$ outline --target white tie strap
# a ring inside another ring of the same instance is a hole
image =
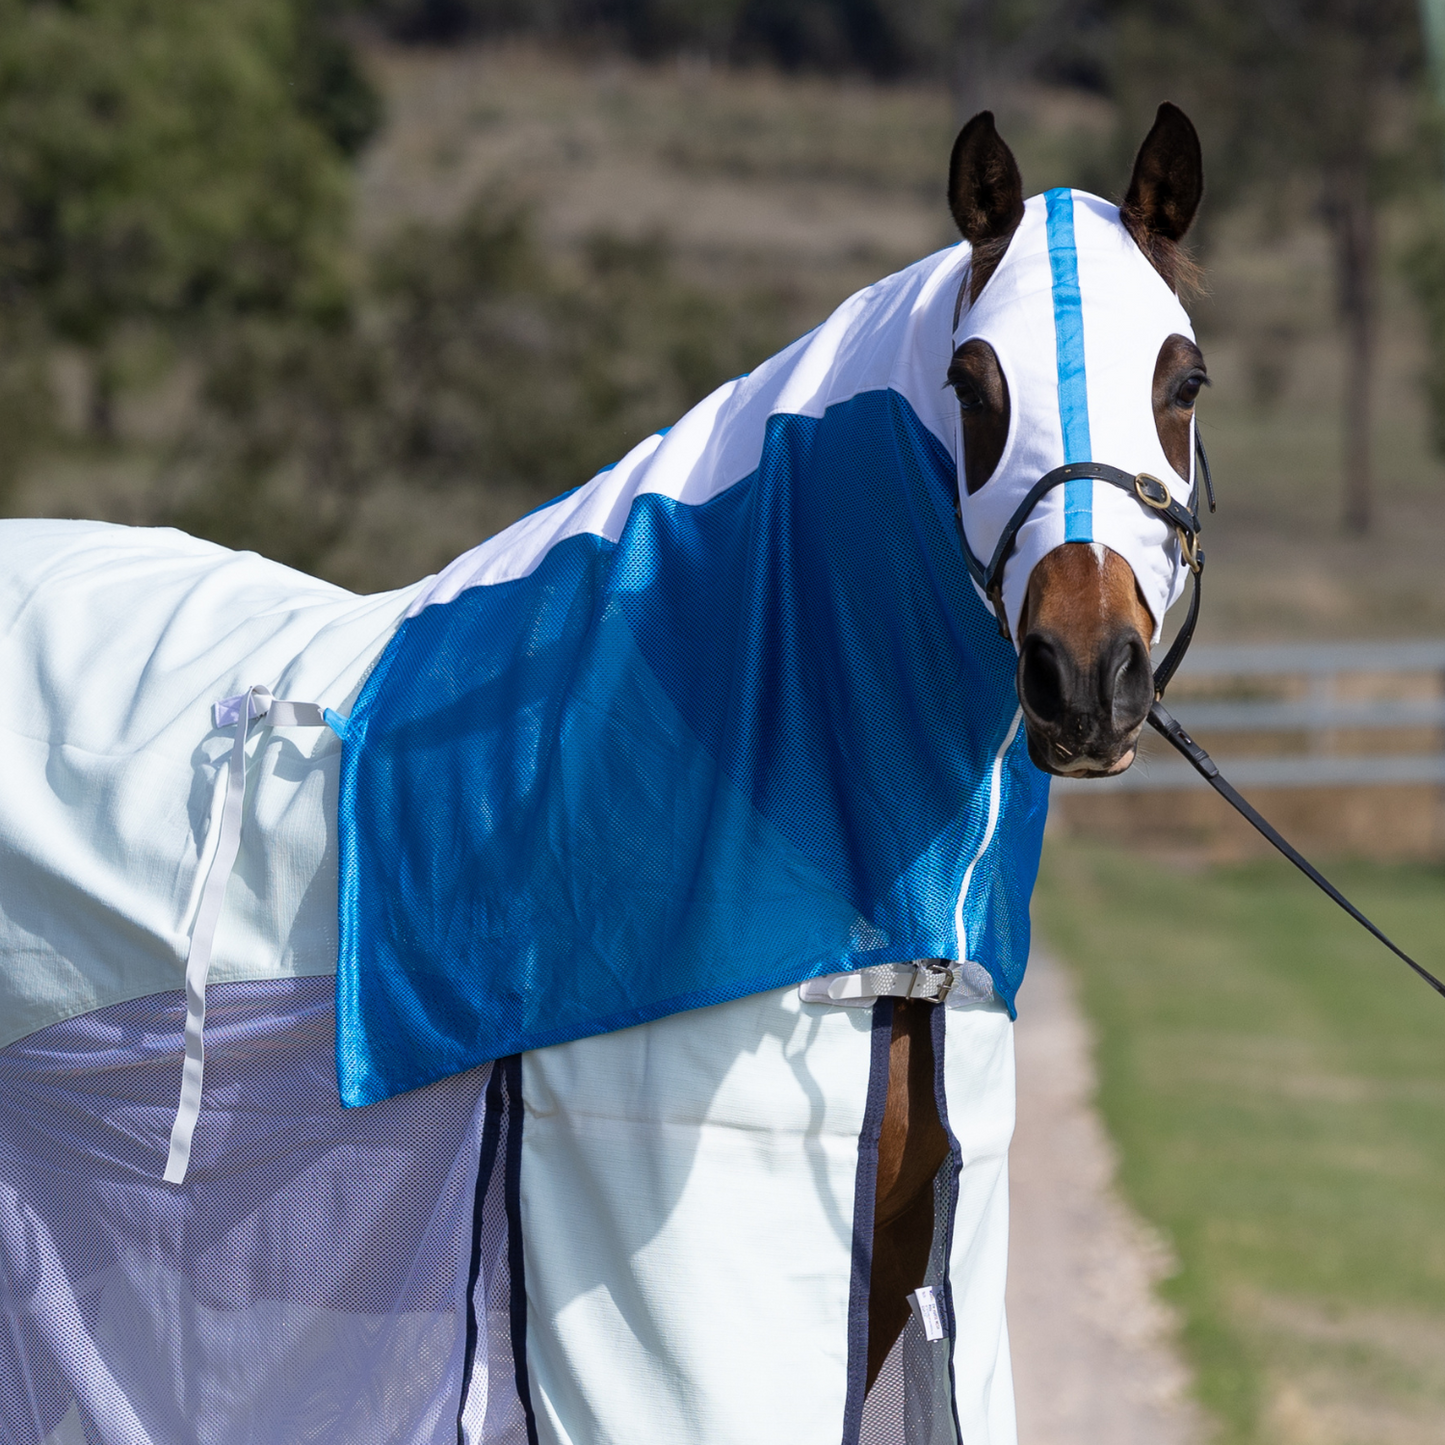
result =
[[[245,786],[246,744],[251,721],[273,726],[330,727],[344,736],[345,719],[317,704],[275,699],[268,688],[257,684],[244,693],[218,701],[211,708],[215,727],[237,727],[229,761],[229,774],[221,808],[217,846],[197,908],[186,965],[185,1055],[178,1109],[171,1133],[164,1180],[175,1185],[184,1181],[188,1168],[192,1136],[199,1116],[204,1065],[205,992],[216,932],[226,889],[239,853]]]

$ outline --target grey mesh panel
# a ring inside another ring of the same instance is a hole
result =
[[[951,1338],[928,1342],[916,1316],[912,1314],[889,1355],[865,1402],[859,1445],[958,1445],[953,1416],[949,1363]],[[934,1232],[925,1281],[945,1299],[949,1232],[956,1199],[956,1159],[949,1154],[934,1179]]]

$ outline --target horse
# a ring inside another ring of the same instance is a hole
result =
[[[1064,189],[1025,201],[1018,166],[987,111],[964,126],[951,153],[947,198],[963,242],[854,296],[825,324],[588,482],[414,587],[368,599],[176,534],[67,523],[0,523],[0,723],[13,762],[0,789],[0,1272],[9,1332],[0,1354],[0,1419],[16,1441],[373,1438],[517,1441],[1013,1439],[1003,1295],[1014,1014],[1049,776],[1106,777],[1129,766],[1153,695],[1148,651],[1192,567],[1193,405],[1208,376],[1177,294],[1191,273],[1181,245],[1203,193],[1199,141],[1183,112],[1165,104],[1139,151],[1122,207]]]

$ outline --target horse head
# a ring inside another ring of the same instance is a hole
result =
[[[1080,191],[1056,190],[1024,201],[1017,162],[986,111],[965,125],[953,149],[949,206],[973,254],[959,299],[948,380],[959,400],[959,514],[974,581],[1018,648],[1017,688],[1033,762],[1050,773],[1092,777],[1121,772],[1133,761],[1139,732],[1154,696],[1149,650],[1195,562],[1189,538],[1160,507],[1164,499],[1189,509],[1194,490],[1194,402],[1208,374],[1177,292],[1191,265],[1179,248],[1203,193],[1197,132],[1181,110],[1165,103],[1140,149],[1121,208]]]

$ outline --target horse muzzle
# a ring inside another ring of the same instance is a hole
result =
[[[1021,643],[1016,685],[1023,710],[1029,753],[1036,766],[1058,776],[1105,777],[1125,770],[1134,759],[1138,736],[1154,696],[1148,644],[1134,628],[1121,628],[1103,640],[1090,654],[1080,655],[1061,635],[1045,629],[1030,629]]]

